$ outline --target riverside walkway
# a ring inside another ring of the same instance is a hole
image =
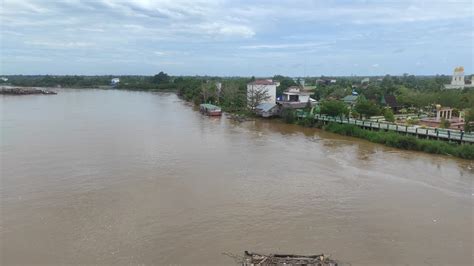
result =
[[[351,124],[370,129],[393,131],[409,135],[413,135],[417,137],[432,139],[436,139],[459,142],[464,143],[474,144],[474,133],[467,133],[459,131],[460,130],[443,129],[424,128],[412,126],[407,126],[384,122],[379,122],[367,120],[362,120],[350,118],[342,118],[316,114],[313,118],[318,121],[329,122],[334,122],[344,124]]]

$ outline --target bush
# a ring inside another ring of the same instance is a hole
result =
[[[458,150],[457,156],[463,158],[470,159],[474,159],[474,149],[473,145],[467,144],[463,144],[465,145],[461,145],[461,146]]]
[[[448,128],[450,127],[450,123],[449,120],[448,120],[443,117],[444,118],[441,118],[440,124],[440,128]]]
[[[312,127],[315,126],[315,121],[313,117],[308,115],[308,116],[302,118],[298,120],[298,124],[302,126],[308,127]]]
[[[294,123],[296,119],[296,115],[294,111],[290,109],[284,109],[281,115],[283,119],[286,123],[292,124]]]
[[[334,100],[326,100],[321,103],[320,112],[322,114],[324,114],[335,117],[338,116],[346,115],[349,113],[349,109],[347,107],[342,101]]]
[[[390,122],[394,122],[395,120],[394,114],[393,113],[391,109],[389,108],[388,108],[384,110],[384,117],[386,121]]]

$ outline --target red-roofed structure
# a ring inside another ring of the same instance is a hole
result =
[[[248,83],[248,85],[277,85],[276,82],[271,81],[273,80],[263,79],[259,79],[261,80],[256,80],[252,82]]]

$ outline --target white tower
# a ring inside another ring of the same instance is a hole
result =
[[[464,68],[463,66],[459,66],[454,69],[453,77],[452,78],[451,85],[458,86],[463,86],[465,85],[464,76]]]

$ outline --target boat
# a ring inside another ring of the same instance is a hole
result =
[[[220,107],[210,104],[201,104],[200,107],[200,112],[209,116],[220,116],[222,115],[222,111]]]
[[[298,265],[331,266],[336,266],[338,265],[336,261],[331,259],[327,256],[323,254],[317,255],[305,255],[283,254],[274,254],[264,255],[255,253],[251,253],[245,250],[245,255],[241,266],[250,266],[259,265],[263,266],[278,265]]]

